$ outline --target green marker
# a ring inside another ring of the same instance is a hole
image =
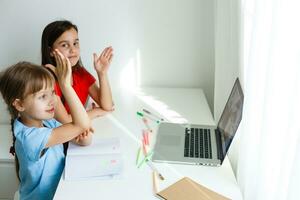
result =
[[[147,116],[140,112],[137,112],[137,115],[141,117],[144,117],[153,121],[157,123],[158,125],[160,122],[160,121],[153,118],[147,115]]]
[[[137,166],[140,156],[141,148],[138,148],[138,151],[136,160],[136,164]]]
[[[143,114],[141,112],[137,112],[137,115],[141,117],[143,117]]]
[[[137,168],[140,168],[143,164],[149,160],[151,160],[151,158],[154,152],[152,151],[148,153],[144,158],[138,165]]]

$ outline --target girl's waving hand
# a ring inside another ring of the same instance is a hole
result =
[[[94,66],[95,70],[99,73],[105,73],[107,72],[113,57],[113,49],[110,45],[110,47],[105,48],[99,56],[98,57],[96,53],[93,54],[94,58]]]
[[[54,56],[57,64],[57,65],[55,68],[54,66],[49,64],[45,65],[48,68],[52,71],[53,71],[57,78],[60,85],[66,85],[64,86],[70,85],[72,76],[72,71],[71,64],[68,58],[65,57],[59,50],[55,49],[53,53]]]

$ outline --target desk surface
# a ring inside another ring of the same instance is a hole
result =
[[[124,164],[123,173],[120,178],[111,180],[94,180],[66,181],[62,178],[57,189],[54,200],[67,199],[129,199],[134,200],[136,199],[151,200],[158,199],[153,195],[152,184],[152,177],[151,169],[145,164],[138,170],[135,164],[137,150],[140,144],[141,131],[144,127],[143,122],[136,116],[136,111],[140,111],[144,108],[156,114],[158,114],[168,121],[173,122],[179,122],[200,123],[210,125],[215,124],[202,89],[148,88],[146,88],[141,91],[136,93],[123,91],[115,95],[114,98],[116,109],[113,113],[101,118],[95,119],[92,124],[95,130],[94,138],[101,138],[116,136],[120,138]],[[241,194],[227,157],[221,167],[215,167],[188,165],[171,164],[161,163],[154,163],[156,167],[165,177],[165,181],[159,181],[159,188],[162,189],[175,182],[186,175],[201,184],[225,196],[235,200],[243,199]],[[157,125],[153,122],[151,125],[155,134]],[[152,139],[155,141],[155,135]]]

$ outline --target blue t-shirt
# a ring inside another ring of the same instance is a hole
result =
[[[65,157],[62,144],[57,145],[47,148],[45,148],[53,128],[60,126],[60,123],[53,119],[43,121],[44,127],[40,128],[34,127],[27,127],[17,119],[14,122],[14,132],[16,139],[15,146],[15,150],[18,157],[20,167],[19,170],[20,182],[19,191],[21,200],[27,200],[38,199],[47,200],[53,199],[55,192],[64,168],[65,161]]]

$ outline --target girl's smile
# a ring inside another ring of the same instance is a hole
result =
[[[52,114],[52,112],[53,114],[55,110],[54,107],[52,109],[48,110],[45,111],[48,112]]]

